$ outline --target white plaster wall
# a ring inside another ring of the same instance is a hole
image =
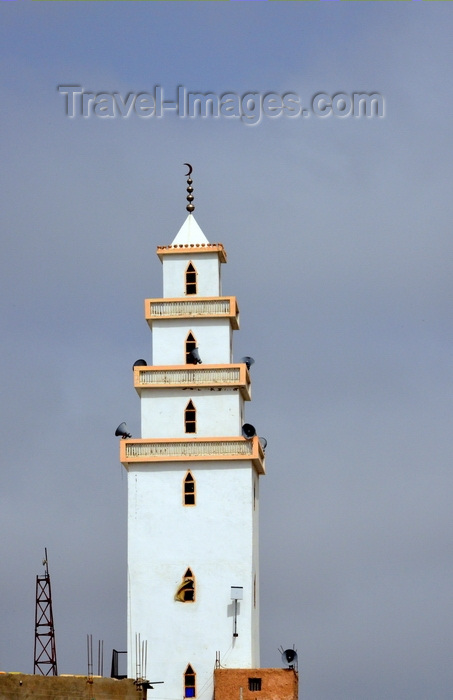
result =
[[[216,437],[241,435],[244,402],[238,389],[164,389],[142,390],[141,397],[142,420],[141,433],[142,437],[163,438],[188,437]],[[191,399],[196,409],[196,433],[185,434],[184,414],[186,407]]]
[[[260,668],[260,618],[257,612],[260,608],[260,588],[259,565],[259,491],[260,487],[259,478],[259,474],[255,471],[252,476],[253,480],[254,496],[253,519],[252,525],[253,527],[253,575],[255,579],[255,594],[256,602],[255,607],[252,611],[252,620],[251,618],[253,645],[253,653],[254,657],[251,665],[255,668]]]
[[[195,251],[191,254],[181,254],[165,256],[163,260],[163,294],[164,298],[182,297],[186,296],[185,285],[185,274],[188,265],[191,261],[197,272],[197,295],[191,295],[187,298],[194,296],[208,297],[221,295],[221,278],[219,257],[217,253],[196,253]]]
[[[211,699],[213,670],[216,651],[220,651],[222,665],[234,668],[253,667],[259,655],[255,621],[258,617],[258,607],[253,607],[253,584],[256,542],[253,523],[256,516],[256,497],[254,510],[253,488],[254,470],[251,462],[239,463],[233,460],[229,462],[158,463],[129,472],[128,565],[129,589],[128,648],[135,649],[135,633],[148,641],[148,676],[165,681],[165,686],[155,686],[154,699],[182,698],[182,675],[189,662],[197,674],[198,697]],[[188,566],[196,577],[196,603],[174,602],[174,594]],[[182,503],[183,481],[189,465],[196,482],[196,507],[185,507]],[[230,596],[231,585],[244,586],[244,599],[239,603],[238,638],[233,638],[233,606]],[[129,674],[135,675],[135,659],[129,653]],[[205,694],[200,688],[206,683]]]
[[[153,322],[152,364],[156,366],[165,365],[180,365],[185,364],[185,342],[190,330],[196,339],[202,364],[227,364],[232,362],[232,330],[229,320],[225,318],[215,319],[203,319],[193,318],[188,319],[160,320]]]

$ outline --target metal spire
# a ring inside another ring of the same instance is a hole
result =
[[[194,198],[193,194],[193,189],[192,185],[193,181],[190,177],[193,169],[190,163],[184,163],[189,169],[186,174],[187,180],[187,190],[188,194],[186,198],[188,202],[186,206],[186,210],[190,213],[194,212],[195,207],[193,203]]]

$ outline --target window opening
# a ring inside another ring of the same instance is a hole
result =
[[[248,681],[249,690],[252,691],[261,691],[261,678],[249,678]]]
[[[183,577],[181,582],[178,587],[174,597],[176,601],[183,602],[195,602],[195,579],[190,568],[188,568],[185,573]]]
[[[196,270],[191,262],[186,269],[185,277],[186,285],[186,294],[192,295],[197,293],[197,274]]]
[[[184,480],[184,505],[195,505],[195,481],[193,476],[189,470]]]
[[[193,332],[189,332],[186,339],[185,346],[185,352],[186,364],[197,364],[198,360],[191,355],[192,350],[196,350],[197,346],[196,341],[192,333]]]
[[[184,416],[185,428],[185,433],[196,433],[196,410],[194,405],[192,401],[190,400],[186,407]]]
[[[184,673],[184,697],[187,698],[196,697],[196,675],[193,669],[189,663]]]

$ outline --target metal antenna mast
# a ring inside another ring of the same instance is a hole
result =
[[[45,570],[44,575],[37,575],[36,580],[35,632],[34,655],[34,674],[40,674],[46,676],[52,675],[57,676],[57,666],[55,637],[52,608],[51,586],[48,568],[47,549],[45,547],[45,556],[43,563]]]

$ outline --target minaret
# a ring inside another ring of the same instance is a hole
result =
[[[121,439],[121,461],[128,472],[128,677],[136,677],[136,636],[147,643],[147,676],[165,682],[152,690],[153,700],[191,697],[213,699],[213,673],[216,662],[223,668],[246,669],[259,667],[259,587],[258,548],[259,476],[265,472],[263,447],[252,426],[245,424],[245,402],[251,399],[249,358],[233,362],[233,332],[239,328],[239,311],[235,296],[221,296],[221,266],[228,259],[221,243],[210,243],[194,219],[193,191],[189,165],[187,218],[171,244],[157,247],[157,254],[163,266],[163,298],[145,300],[145,317],[152,331],[152,363],[138,361],[134,366],[134,385],[140,397],[142,437]]]

